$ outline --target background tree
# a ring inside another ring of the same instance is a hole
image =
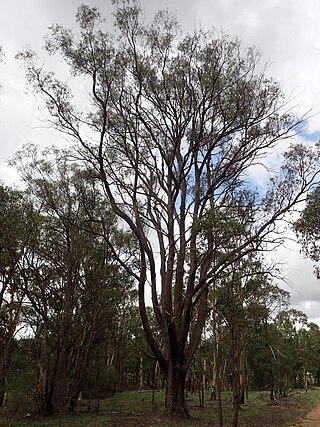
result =
[[[307,341],[304,348],[307,352],[306,357],[309,365],[308,370],[312,377],[311,378],[312,382],[318,385],[320,384],[320,355],[319,357],[320,351],[320,330],[318,325],[309,321],[307,331]]]
[[[304,351],[302,350],[303,342],[304,330],[307,324],[307,318],[305,314],[294,309],[288,309],[280,312],[274,320],[273,342],[272,347],[274,367],[275,377],[275,397],[279,398],[286,395],[288,388],[292,386],[295,382],[300,382],[300,386],[304,387],[306,375],[306,361]],[[299,381],[299,375],[302,380]]]
[[[233,191],[245,186],[241,179],[253,164],[261,162],[266,153],[280,141],[290,137],[300,121],[284,110],[286,104],[278,84],[266,76],[258,65],[259,54],[253,49],[242,49],[239,41],[223,35],[219,37],[212,31],[197,30],[193,35],[182,35],[175,18],[167,12],[159,11],[150,25],[140,24],[141,8],[136,2],[116,3],[114,35],[104,32],[102,19],[97,9],[81,6],[77,12],[78,35],[58,25],[53,25],[45,47],[48,53],[61,55],[69,66],[72,75],[88,83],[89,104],[82,108],[73,98],[69,86],[37,65],[36,55],[29,50],[18,55],[24,62],[29,83],[44,100],[53,126],[76,141],[79,153],[92,170],[92,175],[102,182],[106,196],[114,213],[135,234],[139,247],[139,266],[135,269],[122,265],[138,283],[140,314],[147,341],[167,378],[166,405],[168,414],[189,417],[184,391],[187,372],[200,340],[207,314],[208,287],[225,268],[251,251],[263,248],[262,242],[275,227],[276,220],[281,219],[306,190],[315,173],[310,165],[313,155],[305,156],[303,150],[293,149],[287,159],[279,180],[275,177],[265,202],[255,201],[255,232],[231,249],[215,263],[214,232],[204,235],[198,221],[234,202]],[[145,299],[146,285],[150,283],[153,311],[161,332],[161,343],[151,329]],[[201,251],[198,246],[201,239]]]
[[[289,294],[270,281],[270,276],[263,275],[255,279],[262,282],[257,291],[252,290],[252,298],[249,299],[247,310],[249,329],[247,347],[248,377],[248,383],[251,388],[257,388],[260,390],[269,388],[270,392],[270,401],[274,401],[276,397],[276,387],[275,356],[276,351],[274,350],[278,337],[278,331],[274,324],[274,320],[278,313],[286,309],[289,305]],[[278,341],[281,342],[281,337]]]
[[[97,347],[105,338],[105,332],[111,324],[120,303],[125,300],[131,286],[128,276],[115,260],[105,239],[112,242],[114,251],[119,250],[120,245],[126,246],[127,234],[116,229],[114,215],[109,209],[96,182],[87,178],[88,172],[78,164],[68,161],[68,153],[57,149],[48,149],[39,153],[36,147],[28,146],[24,151],[17,153],[15,162],[26,185],[26,189],[39,212],[40,222],[38,233],[34,230],[37,240],[27,266],[22,273],[25,283],[24,290],[32,307],[28,312],[34,316],[35,338],[39,343],[39,375],[37,388],[40,411],[45,412],[60,412],[65,406],[73,410],[86,381],[90,360]],[[125,250],[121,255],[125,260]]]
[[[5,393],[6,374],[8,373],[14,339],[20,320],[21,310],[25,295],[22,284],[21,271],[25,263],[25,258],[27,250],[33,238],[33,230],[36,223],[36,215],[31,204],[27,202],[22,193],[0,184],[0,221],[1,225],[0,234],[0,406],[4,405],[3,404]]]
[[[318,265],[320,258],[320,187],[318,185],[308,196],[304,207],[298,220],[294,224],[294,230],[298,238],[299,243],[301,244],[303,253],[310,259],[315,262],[314,269],[315,274],[318,279],[320,278],[320,270]],[[301,331],[305,339],[310,340],[311,336],[313,336],[307,347],[309,351],[306,356],[306,360],[311,359],[316,360],[317,357],[313,351],[313,349],[317,348],[319,344],[319,340],[316,325],[310,325],[309,332]],[[318,383],[319,376],[317,368],[315,373]]]
[[[302,247],[302,250],[306,256],[316,263],[315,266],[315,273],[318,279],[320,276],[318,264],[320,257],[320,187],[318,186],[307,196],[306,204],[300,215],[299,219],[294,223],[294,229],[297,234],[298,239]]]

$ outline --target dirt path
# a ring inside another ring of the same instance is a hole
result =
[[[295,424],[294,423],[292,427],[320,427],[320,403],[318,403],[304,418],[297,420]]]

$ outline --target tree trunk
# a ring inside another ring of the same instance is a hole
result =
[[[50,351],[50,344],[48,343],[47,324],[47,318],[46,316],[44,322],[41,328],[37,331],[35,337],[37,341],[41,335],[42,339],[41,337],[38,359],[37,382],[35,389],[35,393],[37,409],[39,415],[52,415],[53,413],[52,402],[51,398],[53,387],[53,383],[54,369],[53,362],[57,356]]]
[[[5,349],[2,348],[3,341],[2,339],[0,340],[1,346],[0,366],[0,407],[3,407],[4,405],[6,390],[6,360]]]
[[[66,351],[63,343],[62,346],[57,356],[56,368],[54,374],[53,380],[52,397],[51,397],[53,413],[60,413],[64,409],[65,399],[66,384],[67,360]]]
[[[6,381],[5,380],[5,372],[2,370],[1,369],[0,376],[0,407],[3,407],[5,403],[6,388],[5,385]]]
[[[220,366],[218,365],[218,376],[216,384],[217,399],[218,413],[218,423],[219,427],[223,427],[223,417],[222,404],[221,387],[220,370]]]
[[[215,328],[214,331],[214,349],[215,371],[215,379],[216,379],[215,383],[217,399],[218,419],[218,425],[219,427],[223,427],[223,414],[222,406],[221,383],[221,377],[222,363],[221,352],[220,343],[217,337],[218,337],[218,334]]]
[[[79,398],[82,387],[86,377],[88,364],[87,366],[83,364],[81,370],[77,372],[75,372],[75,378],[73,378],[73,383],[70,390],[69,395],[66,399],[67,403],[68,411],[73,413],[75,409]]]
[[[231,377],[233,397],[233,416],[232,427],[237,427],[238,423],[238,417],[240,406],[240,372],[240,331],[237,324],[229,322],[230,326],[231,341],[232,357],[232,373]]]
[[[233,398],[233,416],[232,427],[237,427],[238,425],[238,418],[240,406],[240,384],[239,373],[236,367],[234,367],[232,374],[232,378]]]
[[[214,394],[217,399],[218,419],[218,426],[223,427],[223,414],[222,407],[221,384],[221,364],[222,366],[220,342],[219,340],[220,334],[219,325],[217,324],[215,315],[216,311],[216,297],[214,296],[213,300],[213,314],[214,312],[213,319],[213,357],[214,365],[213,376],[213,380]],[[216,290],[215,287],[215,282],[214,284],[214,295],[215,295]]]
[[[306,369],[305,365],[303,365],[303,369],[304,385],[305,391],[307,394],[308,390],[308,373]]]
[[[200,407],[204,407],[205,396],[206,380],[206,358],[203,358],[202,365],[202,377],[199,383],[199,405]]]
[[[144,386],[144,361],[142,356],[140,356],[140,361],[139,378],[139,387],[140,391],[143,390]]]
[[[244,349],[242,349],[240,353],[240,404],[245,404],[245,399],[246,381],[246,375],[245,370],[246,358],[246,354]]]
[[[166,411],[166,415],[173,417],[189,419],[190,415],[187,406],[185,397],[185,393],[186,371],[181,368],[180,364],[176,364],[174,365],[170,360],[169,365],[166,387],[166,396],[165,401]]]
[[[67,396],[68,406],[69,412],[73,412],[75,408],[78,401],[79,396],[87,375],[89,363],[90,356],[93,350],[93,343],[92,345],[93,337],[93,330],[91,330],[89,336],[88,335],[84,341],[86,343],[80,346],[76,359],[74,372],[70,387],[69,396]]]
[[[156,361],[154,371],[154,389],[159,390],[160,388],[160,368],[159,363],[160,362]]]
[[[36,389],[37,407],[39,415],[52,415],[53,413],[49,383],[49,377],[50,373],[49,372],[50,366],[49,361],[46,366],[43,365],[41,359],[39,362],[38,377]]]

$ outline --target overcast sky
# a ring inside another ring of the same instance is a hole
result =
[[[305,135],[305,139],[318,140],[320,128],[320,4],[320,0],[179,0],[143,0],[142,4],[147,18],[151,16],[158,10],[167,8],[176,14],[184,30],[192,32],[194,28],[215,28],[240,37],[244,46],[256,45],[263,55],[263,62],[271,63],[267,72],[283,83],[285,92],[292,95],[301,113],[312,110],[309,121],[309,135]],[[54,132],[44,128],[40,120],[44,116],[31,94],[27,94],[24,73],[14,57],[19,50],[29,45],[36,51],[41,49],[48,26],[53,23],[58,23],[68,26],[75,26],[74,17],[80,2],[76,0],[3,0],[1,4],[0,25],[0,43],[6,54],[5,63],[0,66],[0,83],[2,87],[0,94],[0,179],[12,183],[15,179],[14,173],[5,166],[5,161],[27,142],[49,145],[61,142],[59,136]],[[320,285],[312,274],[312,264],[300,257],[299,246],[287,243],[288,248],[281,248],[275,257],[283,262],[284,271],[290,285],[285,288],[291,292],[293,306],[305,312],[310,320],[317,321],[320,325]],[[110,16],[110,0],[86,0],[86,4],[98,6],[106,16]]]

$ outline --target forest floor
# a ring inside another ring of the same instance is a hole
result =
[[[152,391],[139,392],[133,391],[129,392],[118,393],[110,398],[101,400],[99,404],[99,411],[93,409],[97,402],[93,401],[80,401],[77,410],[74,414],[42,418],[38,418],[31,416],[26,417],[25,410],[21,411],[22,407],[13,409],[8,408],[0,410],[0,427],[7,427],[99,427],[169,427],[173,426],[182,427],[206,427],[218,425],[217,414],[217,403],[210,400],[210,393],[206,394],[205,406],[200,409],[198,397],[196,393],[188,397],[188,405],[192,419],[186,422],[168,420],[163,417],[163,403],[164,393],[156,392],[152,400]],[[267,392],[248,392],[248,403],[241,408],[239,415],[239,427],[320,427],[320,389],[314,389],[306,393],[301,390],[295,390],[287,397],[282,399],[271,405],[269,401]],[[223,396],[224,427],[231,426],[232,414],[232,394],[226,391]]]

